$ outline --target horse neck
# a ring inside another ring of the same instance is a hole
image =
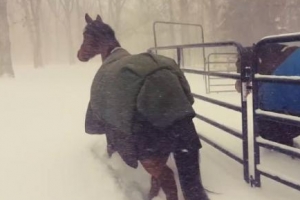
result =
[[[115,48],[120,47],[121,47],[118,41],[117,41],[113,43],[112,43],[109,45],[108,45],[105,47],[104,48],[101,52],[100,54],[101,54],[102,61],[103,63],[112,52]]]

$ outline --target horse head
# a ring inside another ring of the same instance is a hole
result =
[[[243,64],[246,66],[251,66],[252,64],[253,51],[253,47],[252,46],[250,47],[245,47],[243,54],[239,57],[238,58],[236,62],[237,73],[241,73],[241,59],[243,59]],[[238,79],[235,84],[235,88],[237,92],[241,93],[241,81]]]
[[[101,54],[103,61],[110,53],[113,48],[120,46],[118,41],[116,39],[115,34],[113,30],[108,24],[104,23],[100,15],[97,15],[96,19],[94,21],[87,13],[85,16],[86,25],[83,34],[83,42],[78,52],[77,56],[80,61],[85,62],[89,61],[90,59],[99,54]]]
[[[249,66],[252,70],[253,66],[252,67],[254,59],[258,59],[257,73],[264,75],[271,75],[276,69],[291,53],[299,47],[290,47],[286,45],[274,43],[270,43],[272,44],[267,44],[260,46],[256,49],[256,52],[254,52],[254,46],[250,47],[245,47],[245,49],[244,54],[241,55],[243,62],[245,66]],[[240,94],[241,90],[241,81],[237,80],[235,84],[236,91],[237,90]],[[240,59],[238,59],[236,63],[237,71],[239,74],[241,71],[241,66]]]

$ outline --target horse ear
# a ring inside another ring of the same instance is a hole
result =
[[[91,17],[86,13],[85,16],[86,23],[88,23],[88,24],[92,22],[93,21]]]
[[[103,22],[101,17],[99,16],[101,15],[97,15],[97,16],[96,20],[100,22]]]

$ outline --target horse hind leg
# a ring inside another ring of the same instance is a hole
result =
[[[166,163],[167,159],[148,159],[150,160],[145,160],[141,161],[141,163],[146,171],[150,174],[152,175],[151,182],[151,188],[149,194],[149,198],[150,200],[157,196],[160,188],[164,191],[167,200],[178,200],[177,189],[173,171],[168,167],[167,167]]]
[[[209,200],[209,198],[202,184],[199,161],[199,153],[198,149],[194,150],[191,150],[187,152],[177,151],[174,155],[175,160],[179,176],[179,178],[183,194],[186,200]]]
[[[153,199],[154,197],[158,196],[160,188],[161,188],[161,185],[159,179],[158,179],[153,176],[151,178],[151,186],[149,194],[149,200]]]

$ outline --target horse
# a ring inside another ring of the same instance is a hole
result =
[[[104,23],[99,14],[94,21],[87,13],[85,17],[86,24],[83,34],[83,41],[77,55],[79,61],[86,62],[97,55],[101,55],[102,64],[95,76],[91,87],[90,98],[86,114],[85,125],[85,132],[89,134],[105,134],[107,141],[107,151],[109,156],[116,152],[120,155],[124,162],[131,167],[136,168],[139,162],[151,176],[151,186],[148,196],[149,200],[158,195],[160,188],[165,193],[167,200],[178,200],[178,191],[175,181],[174,173],[166,164],[171,153],[173,153],[183,194],[186,200],[209,200],[201,181],[199,161],[199,151],[201,144],[192,120],[195,115],[192,105],[194,100],[191,94],[190,87],[183,73],[173,59],[150,53],[143,53],[132,55],[120,45],[113,30],[108,24]]]
[[[272,75],[276,68],[288,58],[298,47],[294,46],[290,46],[290,47],[286,45],[274,43],[270,44],[268,44],[261,46],[257,49],[257,55],[256,55],[259,61],[258,64],[257,68],[257,72],[258,74],[267,75]],[[242,56],[243,61],[245,66],[250,66],[251,69],[254,54],[253,49],[254,51],[254,46],[249,46],[244,48],[244,52]],[[235,88],[237,92],[241,93],[241,84],[240,80],[237,80],[235,84]],[[237,73],[241,72],[240,58],[238,58],[236,63]]]
[[[280,76],[285,75],[287,76],[292,75],[300,75],[299,67],[296,69],[290,69],[294,65],[298,56],[299,48],[298,46],[290,46],[282,44],[273,43],[267,44],[257,47],[256,56],[258,60],[257,73],[264,75],[276,75]],[[260,109],[270,111],[297,116],[300,116],[300,109],[294,106],[300,103],[300,102],[294,102],[295,100],[300,98],[296,91],[300,90],[294,85],[285,85],[278,83],[258,83],[258,90]],[[259,135],[264,138],[275,142],[290,146],[293,146],[293,138],[294,138],[300,135],[300,128],[295,126],[288,125],[261,118],[258,121],[259,131]],[[246,47],[242,59],[244,59],[245,65],[251,67],[254,56],[254,46],[250,47]],[[235,85],[236,89],[240,94],[241,91],[241,84],[240,80],[237,80]],[[240,73],[240,61],[239,58],[236,64],[238,73]]]

